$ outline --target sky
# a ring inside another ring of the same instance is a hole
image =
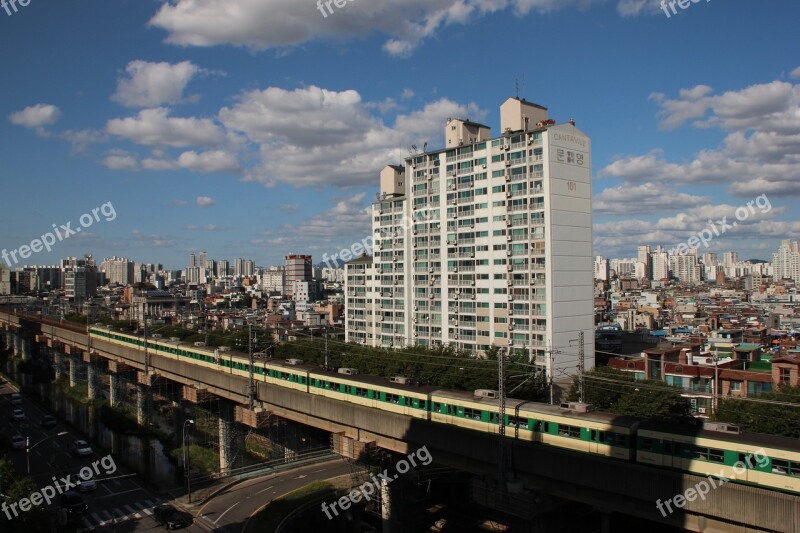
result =
[[[289,253],[311,253],[316,263],[370,234],[369,207],[378,191],[378,174],[386,164],[401,164],[412,146],[443,147],[445,119],[455,117],[486,123],[499,136],[499,105],[515,95],[548,107],[551,118],[563,123],[572,118],[593,141],[594,253],[608,257],[632,257],[640,243],[672,249],[699,233],[707,237],[699,252],[738,251],[740,259],[770,259],[782,239],[798,239],[800,180],[800,4],[795,0],[712,0],[673,6],[653,0],[341,0],[327,8],[313,0],[84,0],[65,2],[30,0],[0,8],[0,184],[0,248],[19,254],[11,266],[56,264],[61,258],[92,253],[96,259],[115,256],[176,269],[186,267],[191,252],[205,251],[213,259],[253,258],[258,266],[280,265]]]

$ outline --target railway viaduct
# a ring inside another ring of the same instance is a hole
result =
[[[229,407],[220,414],[220,465],[226,465],[231,453],[224,434],[235,421],[256,427],[273,415],[333,433],[334,451],[352,458],[372,447],[405,454],[425,445],[435,462],[474,474],[473,492],[479,503],[534,520],[537,513],[545,509],[550,496],[589,504],[606,515],[623,513],[697,532],[736,532],[775,531],[800,533],[800,496],[731,483],[724,484],[701,499],[686,502],[685,508],[665,516],[655,504],[681,494],[706,478],[653,467],[581,454],[515,440],[513,434],[507,434],[506,456],[512,458],[514,469],[506,476],[511,480],[501,491],[498,485],[498,437],[368,408],[257,382],[253,410],[249,409],[250,382],[247,378],[150,354],[146,374],[144,350],[119,347],[93,337],[90,354],[85,326],[53,321],[33,315],[17,315],[12,309],[0,310],[0,329],[8,347],[19,357],[29,357],[34,342],[54,360],[68,361],[71,376],[80,365],[88,365],[89,397],[97,397],[99,368],[109,371],[110,400],[113,405],[116,374],[124,372],[137,374],[137,405],[141,407],[155,377],[172,381],[183,386],[183,399],[197,401],[212,394]]]

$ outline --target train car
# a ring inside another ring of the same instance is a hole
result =
[[[307,393],[309,388],[309,383],[308,374],[312,367],[304,365],[302,361],[294,359],[285,360],[276,360],[268,359],[263,364],[265,372],[264,381],[273,385],[301,391]]]
[[[571,409],[506,398],[506,435],[510,437],[583,452],[629,460],[635,460],[635,437],[637,426],[635,419],[603,413],[582,413]],[[431,395],[431,420],[442,423],[489,433],[498,433],[499,401],[494,391],[477,391],[473,394],[466,392],[438,390]]]
[[[386,378],[364,375],[358,375],[354,369],[340,369],[336,372],[319,370],[309,372],[309,393],[373,408],[423,419],[429,419],[429,395],[435,388],[416,385],[402,377]]]
[[[723,477],[735,482],[750,484],[792,493],[800,493],[800,446],[796,439],[769,435],[742,433],[735,426],[717,423],[702,429],[678,429],[649,424],[642,427],[638,433],[637,462],[668,468],[705,476]]]

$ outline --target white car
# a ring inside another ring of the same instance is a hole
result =
[[[24,411],[23,410],[19,408],[15,408],[12,412],[12,418],[16,421],[22,421],[26,419],[26,415]]]
[[[77,456],[88,456],[93,454],[93,450],[87,442],[83,440],[76,440],[73,444],[72,449],[73,453]]]
[[[15,435],[11,437],[12,449],[23,449],[26,447],[27,439],[20,435]]]

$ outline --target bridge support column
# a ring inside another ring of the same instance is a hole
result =
[[[23,340],[21,332],[17,331],[14,336],[14,357],[21,357],[23,354]]]
[[[79,371],[80,359],[75,356],[69,356],[69,381],[70,387],[75,387],[78,382],[79,376]]]
[[[137,386],[136,400],[136,404],[137,420],[140,425],[146,425],[146,407],[148,391],[145,385],[139,384]]]
[[[97,390],[97,362],[90,359],[87,363],[87,398],[90,400],[94,399],[98,397]]]
[[[6,350],[11,351],[13,350],[13,334],[10,330],[6,330],[5,333],[5,346]]]
[[[395,503],[393,497],[397,491],[395,488],[394,490],[387,480],[381,479],[380,484],[381,509],[382,525],[382,533],[401,533],[403,530],[400,524],[396,523],[398,514],[396,508],[393,509],[393,503],[401,504],[399,501]]]
[[[56,348],[50,348],[51,352],[52,358],[55,374],[55,378],[57,381],[62,379],[63,375],[63,356],[60,351]]]
[[[112,408],[116,406],[118,402],[119,386],[119,377],[117,373],[111,372],[109,375],[109,404]]]
[[[219,423],[218,427],[219,441],[219,466],[222,473],[233,466],[233,445],[234,431],[233,408],[226,400],[219,400]]]

